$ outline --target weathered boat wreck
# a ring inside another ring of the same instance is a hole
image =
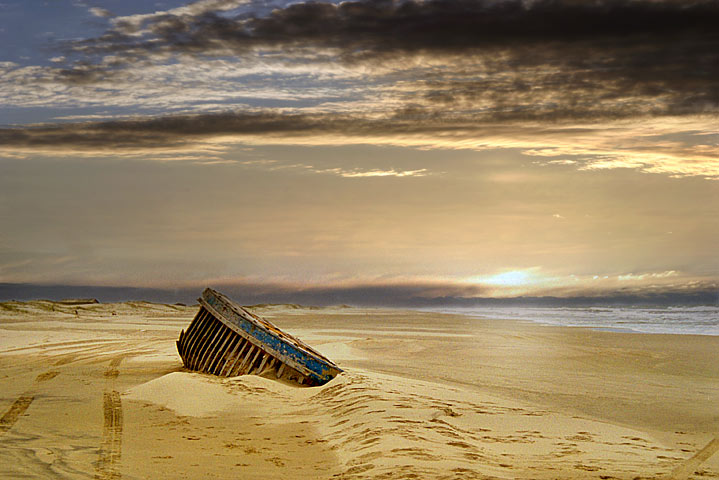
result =
[[[186,331],[182,331],[177,342],[177,348],[184,365],[188,369],[226,377],[249,374],[272,376],[306,386],[324,385],[342,371],[337,365],[298,339],[282,331],[270,322],[245,309],[217,291],[207,288],[199,299],[200,309]]]

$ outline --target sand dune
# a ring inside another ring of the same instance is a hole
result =
[[[424,313],[342,308],[313,310],[267,306],[258,311],[307,341],[347,370],[324,387],[300,388],[255,376],[221,378],[183,371],[173,345],[180,329],[185,327],[197,308],[140,303],[63,305],[46,302],[10,303],[0,308],[0,476],[4,478],[338,478],[348,479],[603,478],[719,478],[719,458],[712,443],[719,420],[717,408],[719,369],[709,361],[717,356],[719,338],[629,335],[535,326],[503,321],[483,321]],[[692,411],[676,415],[690,402]]]

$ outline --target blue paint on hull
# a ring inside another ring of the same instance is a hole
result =
[[[274,357],[308,377],[310,384],[323,385],[333,378],[342,371],[338,366],[296,338],[282,331],[268,321],[253,314],[236,304],[220,293],[208,288],[203,293],[200,302],[211,311],[219,316],[220,320],[228,326],[245,337],[250,338],[264,350]]]

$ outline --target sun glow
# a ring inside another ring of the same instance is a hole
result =
[[[535,285],[544,281],[543,277],[534,272],[538,269],[535,268],[531,269],[506,271],[492,275],[482,275],[469,277],[466,281],[470,283],[478,284],[495,287],[506,288],[526,287],[531,285]]]
[[[499,286],[520,286],[535,283],[537,280],[536,276],[527,271],[510,271],[486,277],[482,283]]]
[[[482,295],[498,297],[525,295],[547,294],[550,290],[577,284],[578,279],[574,274],[567,277],[560,277],[549,275],[541,271],[539,266],[518,270],[507,270],[488,275],[478,275],[467,278],[463,281],[483,288]]]

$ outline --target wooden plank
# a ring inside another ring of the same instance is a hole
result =
[[[199,344],[198,342],[202,333],[207,327],[208,324],[206,318],[203,316],[199,324],[198,323],[192,331],[192,336],[187,342],[187,346],[185,350],[185,367],[190,368],[191,365],[197,351],[197,348]],[[208,315],[209,313],[203,314],[204,315]]]
[[[217,334],[220,329],[221,322],[212,317],[206,333],[198,342],[198,350],[195,356],[192,366],[192,370],[199,370],[199,366],[204,362],[205,355],[210,345],[212,340]]]
[[[243,375],[248,373],[252,368],[256,360],[262,351],[262,349],[258,348],[256,348],[256,352],[249,363],[240,370],[240,375]]]
[[[260,349],[257,345],[251,343],[252,347],[247,352],[240,365],[240,366],[235,373],[237,375],[244,375],[247,369],[251,364],[251,360],[256,356]]]
[[[280,378],[286,365],[283,363],[282,363],[276,374],[276,378]]]
[[[180,333],[179,338],[176,343],[177,344],[178,352],[181,357],[183,357],[183,348],[185,337],[185,331],[183,328]]]
[[[247,349],[251,348],[252,344],[242,337],[240,342],[241,346],[235,358],[226,373],[226,376],[231,377],[236,370],[235,370],[239,365],[242,360],[244,354],[246,353]]]
[[[262,360],[259,366],[255,372],[255,373],[259,374],[262,372],[265,365],[269,357],[270,357],[269,354],[265,353],[262,358]]]
[[[256,346],[254,347],[246,361],[244,361],[239,370],[237,375],[243,375],[247,374],[247,372],[251,367],[253,363],[262,350]]]
[[[257,353],[258,354],[255,354],[246,371],[245,374],[256,371],[257,365],[259,361],[260,363],[262,356],[262,355],[266,353],[261,349],[259,349]]]
[[[264,353],[256,359],[258,361],[252,364],[252,368],[246,373],[249,375],[254,375],[260,373],[261,369],[265,364],[267,360],[268,354]]]
[[[188,368],[192,368],[197,362],[197,356],[204,344],[203,342],[205,338],[209,333],[212,327],[214,320],[210,313],[208,311],[203,322],[198,331],[195,338],[192,343],[190,351],[188,353]]]
[[[234,360],[242,342],[243,338],[238,335],[232,334],[231,341],[228,347],[228,355],[226,355],[224,362],[219,362],[219,370],[216,374],[222,377],[228,365]]]
[[[210,314],[206,309],[202,308],[201,309],[202,314],[199,321],[192,330],[192,334],[188,338],[187,345],[185,351],[186,359],[185,366],[189,368],[190,363],[195,351],[197,347],[197,343],[202,331],[207,327],[208,323],[207,319]]]
[[[271,357],[270,361],[268,363],[268,367],[267,365],[268,370],[271,370],[274,366],[277,361],[278,360],[274,357]]]
[[[205,317],[209,312],[205,309],[201,307],[197,314],[189,326],[185,340],[183,344],[183,351],[186,352],[188,351],[190,344],[192,340],[197,334],[197,332],[203,322]]]
[[[228,352],[228,344],[231,340],[237,336],[233,331],[225,327],[225,335],[224,340],[217,350],[218,353],[208,367],[208,372],[215,374],[218,367],[222,360]]]
[[[186,349],[190,334],[194,328],[195,328],[204,309],[200,308],[190,324],[187,329],[187,333],[184,338],[182,342],[182,347],[183,351],[186,351]]]
[[[203,372],[210,373],[210,368],[214,360],[219,353],[219,347],[225,339],[227,334],[228,329],[222,325],[219,329],[215,337],[213,338],[207,351],[204,355],[204,360],[201,365],[199,370]]]
[[[211,314],[207,309],[202,308],[202,314],[197,324],[193,330],[193,336],[188,339],[188,346],[191,346],[191,342],[196,343],[199,336],[204,329],[209,325],[209,321],[211,318]]]
[[[178,350],[178,354],[179,354],[182,360],[183,366],[185,363],[185,359],[184,355],[180,350],[180,344],[179,340],[175,342]]]
[[[183,330],[181,331],[177,344],[178,348],[178,352],[182,358],[184,356],[185,348],[187,340],[192,324],[191,324],[187,327],[187,331]]]
[[[234,366],[238,364],[241,360],[243,351],[249,343],[243,337],[237,336],[237,342],[231,355],[227,360],[226,364],[221,371],[221,376],[229,376]]]
[[[180,333],[179,339],[176,342],[178,353],[183,361],[183,365],[185,363],[184,361],[185,357],[183,348],[182,343],[183,345],[183,340],[185,336],[185,333],[183,329]]]
[[[220,322],[215,322],[218,323],[215,333],[207,344],[207,348],[202,352],[198,370],[206,373],[206,367],[213,355],[215,348],[219,342],[225,330],[224,324]]]
[[[239,375],[243,374],[243,370],[249,359],[250,355],[254,353],[255,351],[259,351],[259,348],[255,345],[249,342],[251,346],[248,350],[242,362],[238,368],[236,374]]]

